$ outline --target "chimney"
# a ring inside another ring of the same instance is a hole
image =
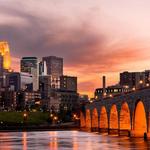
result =
[[[104,76],[102,77],[103,89],[103,94],[107,93],[106,92],[106,76]]]

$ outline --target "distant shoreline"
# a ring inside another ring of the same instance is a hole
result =
[[[64,125],[60,126],[58,125],[56,126],[22,126],[20,127],[16,126],[12,126],[0,127],[0,132],[23,132],[38,131],[56,131],[60,130],[58,131],[71,130],[80,130],[80,127],[78,126],[62,126]]]

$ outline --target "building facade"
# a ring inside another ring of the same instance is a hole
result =
[[[47,74],[47,66],[45,61],[41,61],[39,64],[39,75],[42,76],[46,76]]]
[[[51,88],[55,89],[59,89],[60,87],[60,76],[64,75],[63,74],[63,58],[58,57],[54,56],[49,56],[47,57],[43,57],[42,61],[46,63],[47,73],[47,75],[51,76]]]
[[[13,72],[6,75],[6,84],[8,88],[9,86],[10,90],[15,91],[26,90],[28,89],[32,91],[33,79],[31,75],[27,73],[23,73]]]
[[[40,76],[39,79],[39,90],[41,93],[42,99],[45,99],[46,100],[50,98],[51,90],[51,76],[47,75],[48,76]]]
[[[38,102],[40,106],[41,100],[41,93],[36,91],[30,92],[32,91],[19,91],[17,92],[16,93],[16,98],[15,96],[16,101],[15,99],[16,103],[16,110],[22,110],[26,109],[28,110],[32,110],[33,106],[35,106],[36,102]]]
[[[38,91],[39,89],[39,66],[37,57],[23,57],[20,62],[20,68],[21,72],[28,73],[32,75],[33,79],[33,91]]]
[[[124,87],[133,88],[139,89],[140,88],[144,87],[148,84],[150,83],[150,76],[149,78],[150,74],[150,71],[146,70],[148,71],[140,72],[126,72],[128,71],[121,73],[120,74],[120,85]]]
[[[66,91],[72,91],[77,92],[77,77],[66,76],[62,75],[64,76],[60,76],[60,89]]]
[[[63,58],[58,57],[54,56],[49,56],[47,57],[43,57],[42,61],[44,62],[45,61],[46,62],[47,70],[47,74],[50,75],[55,76],[59,76],[63,75]]]

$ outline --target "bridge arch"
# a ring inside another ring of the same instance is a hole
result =
[[[119,119],[120,127],[119,125],[120,129],[121,130],[131,130],[131,123],[130,114],[130,110],[128,105],[127,102],[124,102],[121,107]]]
[[[99,125],[98,120],[98,112],[96,108],[94,108],[92,114],[92,128],[98,128]]]
[[[80,127],[82,128],[86,126],[85,117],[83,113],[84,112],[80,112]]]
[[[113,104],[111,108],[110,113],[109,125],[109,129],[118,129],[118,113],[117,108],[115,104]]]
[[[86,128],[91,128],[91,114],[89,109],[86,109]]]
[[[146,113],[144,105],[142,101],[138,101],[135,108],[134,115],[133,126],[134,136],[139,137],[143,137],[145,132],[147,132],[147,126]]]
[[[101,107],[100,116],[100,120],[99,125],[100,129],[108,129],[108,119],[107,112],[105,106],[103,106]]]

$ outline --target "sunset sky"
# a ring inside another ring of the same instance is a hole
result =
[[[0,0],[0,40],[7,40],[10,46],[12,58],[12,68],[19,71],[19,59],[23,56],[36,56],[40,58],[43,56],[54,55],[64,58],[64,74],[78,76],[79,91],[86,94],[87,92],[91,96],[95,88],[101,87],[101,79],[102,75],[107,75],[107,85],[116,84],[119,80],[119,73],[125,70],[134,71],[140,71],[150,69],[150,0]]]

